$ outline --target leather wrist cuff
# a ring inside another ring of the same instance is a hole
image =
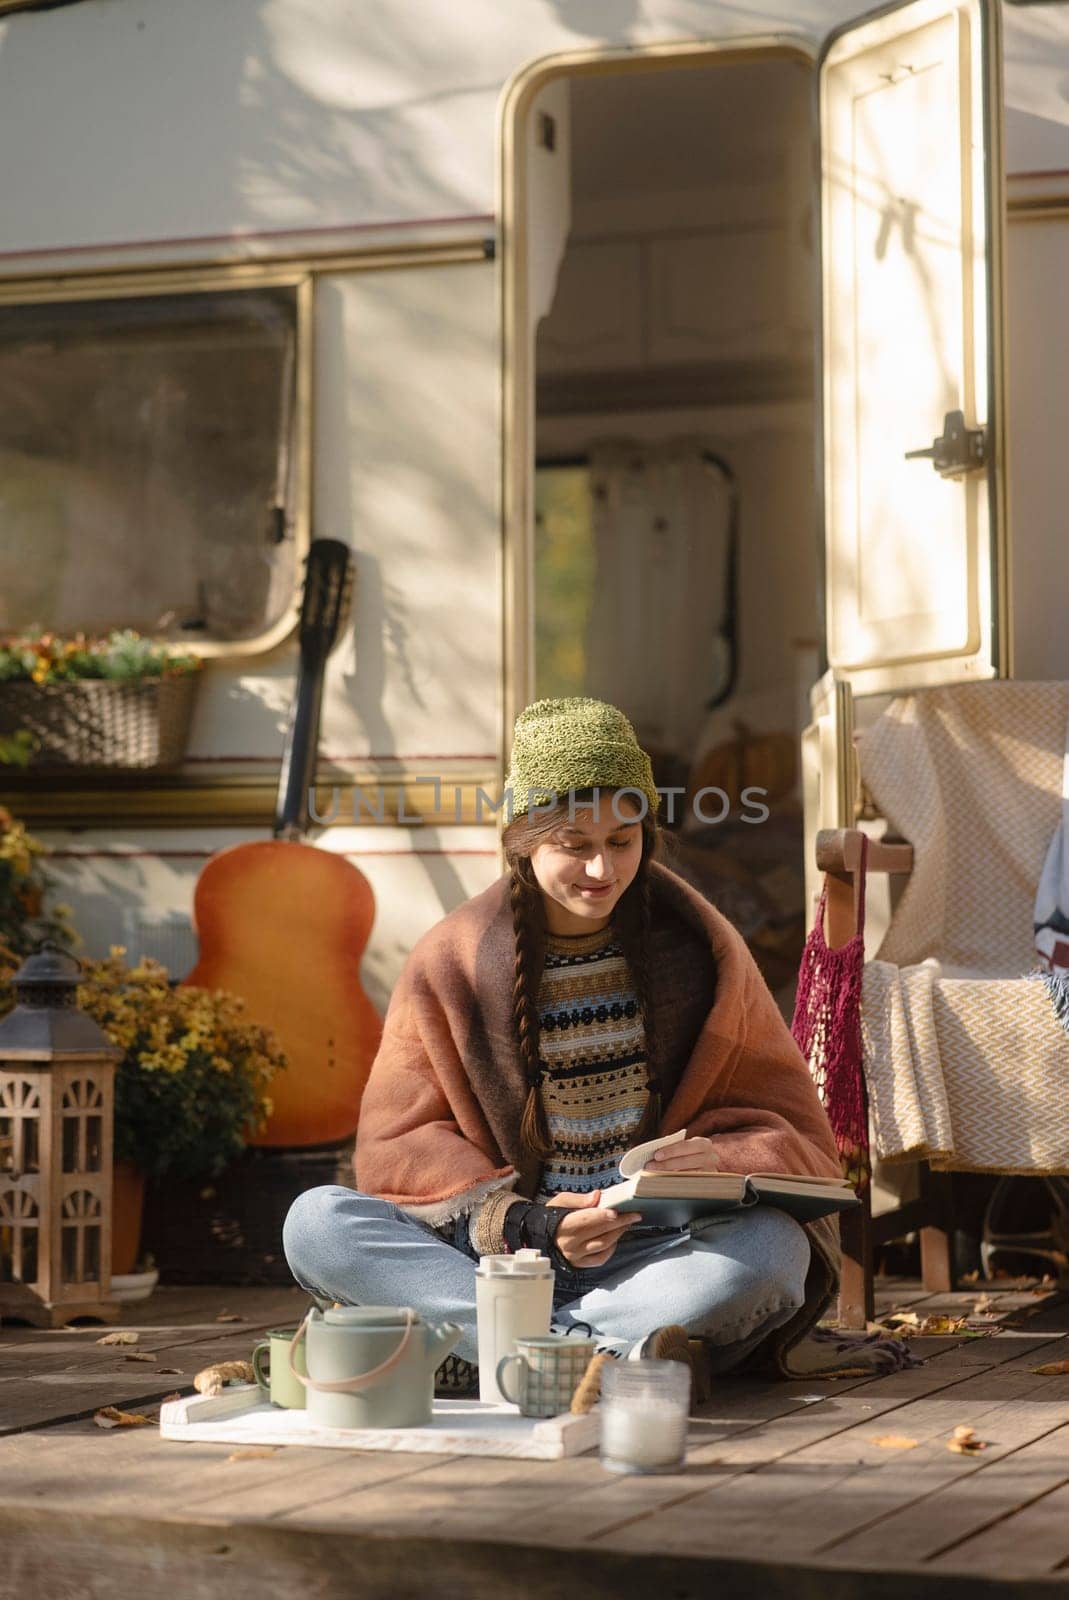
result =
[[[555,1266],[567,1266],[567,1262],[557,1250],[554,1242],[556,1234],[567,1213],[566,1208],[549,1206],[536,1202],[519,1202],[510,1208],[504,1219],[504,1232],[506,1245],[513,1252],[521,1248],[531,1248],[540,1250],[549,1257]]]

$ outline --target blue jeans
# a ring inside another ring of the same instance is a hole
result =
[[[553,1326],[560,1331],[584,1323],[601,1339],[623,1343],[638,1342],[662,1324],[677,1323],[708,1342],[713,1370],[726,1371],[744,1359],[769,1332],[788,1321],[803,1304],[811,1248],[804,1228],[784,1213],[764,1206],[672,1230],[634,1227],[623,1236],[610,1260],[600,1267],[556,1269]],[[284,1223],[283,1246],[296,1282],[317,1299],[351,1304],[412,1306],[430,1321],[455,1321],[464,1329],[456,1354],[476,1362],[475,1266],[478,1258],[468,1242],[465,1218],[447,1226],[455,1242],[388,1202],[336,1185],[309,1189],[295,1200]]]

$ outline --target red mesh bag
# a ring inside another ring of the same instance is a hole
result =
[[[791,1032],[808,1062],[830,1122],[846,1174],[859,1190],[869,1181],[870,1169],[867,1098],[862,1065],[861,1007],[864,954],[865,887],[868,839],[863,834],[858,878],[859,900],[858,925],[852,938],[836,950],[828,947],[825,932],[827,889],[822,892],[814,924],[803,949]]]

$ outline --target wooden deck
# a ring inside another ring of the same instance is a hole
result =
[[[99,1326],[50,1333],[6,1325],[0,1338],[0,1600],[119,1600],[164,1592],[178,1600],[302,1600],[356,1596],[380,1600],[591,1600],[742,1600],[892,1600],[1069,1595],[1069,1376],[1038,1377],[1035,1366],[1069,1358],[1069,1298],[1021,1284],[989,1284],[991,1333],[916,1339],[925,1366],[876,1380],[725,1381],[693,1420],[686,1471],[666,1477],[615,1479],[591,1455],[558,1463],[289,1449],[256,1459],[231,1460],[232,1447],[163,1442],[152,1427],[103,1432],[91,1421],[94,1409],[111,1403],[155,1415],[162,1397],[191,1387],[192,1374],[212,1359],[247,1354],[262,1329],[295,1322],[306,1301],[296,1290],[162,1289],[127,1319],[152,1362],[126,1360],[131,1347],[101,1347]],[[971,1316],[984,1285],[954,1296],[925,1297],[917,1285],[885,1285],[881,1306]],[[978,1455],[953,1454],[946,1440],[963,1423],[988,1444]],[[877,1444],[888,1435],[917,1441],[908,1449]]]

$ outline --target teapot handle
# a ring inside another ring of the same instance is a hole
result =
[[[347,1393],[361,1389],[396,1366],[410,1342],[415,1315],[411,1308],[405,1308],[406,1324],[404,1333],[399,1344],[387,1359],[367,1372],[344,1379],[332,1380],[315,1380],[297,1371],[294,1360],[297,1345],[312,1314],[311,1309],[305,1316],[293,1337],[288,1350],[288,1361],[290,1372],[304,1388],[327,1393]]]

